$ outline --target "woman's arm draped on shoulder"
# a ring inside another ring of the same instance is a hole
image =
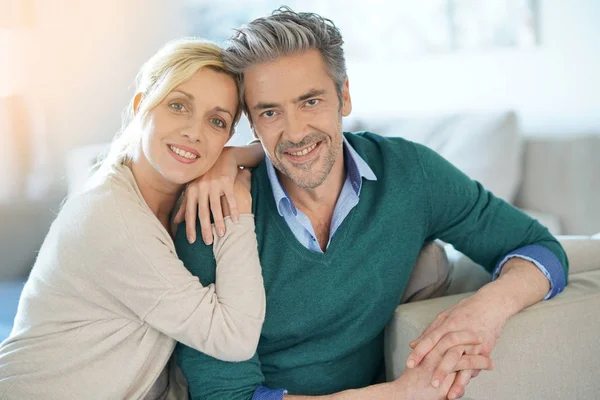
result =
[[[212,169],[202,176],[189,183],[185,191],[184,198],[174,219],[176,225],[186,220],[186,235],[189,242],[193,244],[196,240],[196,218],[200,221],[202,239],[206,245],[212,244],[214,236],[211,227],[211,212],[212,214],[217,234],[222,236],[226,230],[224,222],[225,213],[223,213],[219,200],[224,196],[229,206],[230,214],[235,223],[239,217],[240,212],[234,192],[234,184],[240,167],[256,167],[264,158],[264,151],[260,142],[253,142],[246,146],[236,147],[226,147]]]
[[[217,240],[214,251],[217,262],[217,287],[213,284],[204,287],[186,268],[175,252],[169,237],[160,224],[143,211],[125,209],[112,216],[123,233],[98,229],[97,237],[107,237],[108,246],[98,255],[94,254],[86,269],[92,275],[95,282],[146,323],[178,341],[214,357],[229,361],[240,361],[252,357],[257,345],[265,313],[265,297],[252,215],[242,215],[239,223],[235,224],[228,218],[227,234]]]
[[[264,159],[265,155],[263,147],[260,141],[256,140],[251,142],[245,146],[235,147],[231,147],[231,151],[233,151],[238,166],[243,167],[252,168],[258,166]]]

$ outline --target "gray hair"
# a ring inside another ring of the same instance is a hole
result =
[[[270,16],[258,18],[239,28],[229,40],[229,45],[225,52],[224,57],[225,64],[229,70],[242,76],[240,91],[244,111],[248,110],[243,98],[244,89],[243,74],[247,69],[258,64],[275,60],[280,57],[315,49],[319,51],[326,67],[326,71],[333,81],[339,98],[341,108],[343,87],[347,76],[342,37],[340,31],[331,20],[314,13],[295,12],[287,6],[282,6],[273,12]]]

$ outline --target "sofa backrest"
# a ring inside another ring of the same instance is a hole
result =
[[[426,145],[439,153],[472,178],[477,180],[499,197],[525,210],[550,228],[561,225],[552,232],[571,235],[584,235],[600,232],[600,134],[530,137],[521,133],[516,115],[513,111],[461,113],[424,117],[377,117],[355,116],[345,121],[345,129],[350,130],[368,130],[384,136],[399,136]]]
[[[516,206],[552,214],[559,217],[564,234],[586,235],[600,232],[600,135],[588,135],[538,138],[528,138],[525,142],[523,162],[523,178],[515,202]]]

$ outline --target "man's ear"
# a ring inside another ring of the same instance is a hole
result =
[[[347,117],[351,113],[352,109],[352,105],[350,93],[349,88],[349,81],[347,77],[344,84],[344,85],[342,89],[342,102],[341,113],[343,117]]]
[[[134,98],[133,101],[133,112],[136,116],[139,109],[139,106],[141,102],[142,98],[142,93],[137,93]]]

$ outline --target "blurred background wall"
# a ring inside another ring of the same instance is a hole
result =
[[[0,0],[0,255],[0,278],[22,277],[33,262],[37,250],[67,190],[69,170],[67,160],[73,150],[87,145],[108,142],[119,128],[121,112],[133,94],[131,84],[140,65],[168,40],[193,33],[218,31],[227,35],[233,31],[232,21],[243,19],[240,9],[247,10],[247,20],[266,13],[280,3],[255,0],[222,2],[197,0],[87,0]],[[458,4],[468,10],[475,0],[430,0],[419,2],[373,1],[355,2],[343,11],[334,1],[288,2],[298,10],[321,12],[330,19],[343,21],[340,25],[350,47],[364,36],[377,45],[375,55],[362,57],[356,49],[348,53],[348,67],[355,117],[366,127],[383,119],[471,112],[510,111],[518,118],[519,130],[525,137],[573,136],[600,133],[600,0],[534,0],[535,44],[523,47],[506,46],[435,51],[416,51],[395,55],[395,32],[402,31],[403,21],[383,18],[399,7],[410,17],[410,3],[416,4],[414,13],[422,13],[426,3],[442,9],[448,4]],[[251,135],[243,120],[232,143],[245,143]],[[385,37],[373,37],[372,33],[383,23],[390,24]],[[203,12],[221,12],[209,20]],[[420,26],[428,34],[435,27]],[[503,0],[488,0],[502,5]],[[386,54],[386,45],[394,50]]]

